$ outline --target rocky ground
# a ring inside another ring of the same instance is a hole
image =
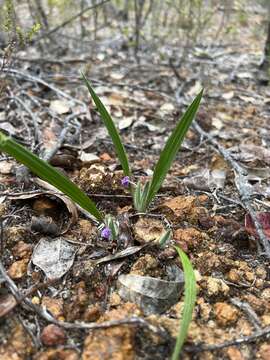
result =
[[[102,239],[98,227],[68,199],[23,169],[12,159],[2,154],[0,161],[0,201],[2,274],[0,293],[0,356],[2,360],[19,359],[90,359],[169,359],[177,336],[183,303],[181,266],[173,245],[178,244],[188,255],[195,270],[198,291],[195,311],[183,352],[183,359],[270,359],[270,348],[269,209],[269,114],[270,93],[266,76],[257,70],[261,45],[246,28],[234,43],[209,49],[199,48],[183,66],[159,59],[146,52],[138,65],[131,59],[129,51],[117,43],[100,47],[90,59],[89,54],[63,56],[59,62],[52,54],[44,59],[33,55],[31,47],[26,52],[20,53],[7,72],[5,83],[7,90],[2,96],[0,108],[0,129],[6,131],[61,170],[92,198],[101,210],[117,217],[121,227],[121,239],[117,242]],[[195,124],[188,134],[164,185],[147,214],[136,214],[128,190],[121,185],[122,173],[109,138],[80,78],[79,69],[84,69],[118,125],[131,161],[135,182],[148,180],[167,137],[182,112],[203,86],[205,93]],[[157,241],[169,226],[173,231],[172,241],[161,247]]]

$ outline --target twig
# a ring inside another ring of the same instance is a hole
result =
[[[34,75],[27,74],[15,69],[4,69],[3,71],[10,74],[14,75],[18,77],[26,79],[29,81],[33,82],[38,83],[50,89],[62,97],[73,101],[74,102],[82,106],[86,109],[86,105],[83,102],[76,99],[65,92],[64,92],[53,85],[40,78],[33,76]]]
[[[14,95],[9,98],[12,99],[21,105],[30,116],[33,122],[34,130],[34,139],[36,144],[38,144],[40,140],[40,132],[39,130],[37,117],[25,103],[17,96]]]
[[[232,304],[238,307],[246,313],[250,321],[256,330],[261,330],[261,327],[259,319],[257,315],[250,305],[246,302],[243,302],[236,298],[235,298],[230,299],[230,300]]]
[[[7,286],[14,296],[19,303],[24,302],[28,307],[42,318],[47,321],[54,324],[67,329],[74,329],[91,330],[102,329],[124,325],[132,325],[144,327],[155,334],[163,337],[167,337],[167,334],[165,330],[159,327],[154,326],[142,318],[134,316],[129,318],[118,320],[107,321],[100,323],[89,323],[81,322],[71,323],[63,321],[59,321],[54,318],[47,310],[32,303],[29,299],[24,297],[20,292],[18,288],[14,282],[7,274],[1,261],[0,262],[0,273],[5,281]]]
[[[87,113],[85,112],[81,112],[79,113],[71,114],[65,119],[63,127],[58,139],[58,140],[54,146],[46,153],[44,154],[43,159],[44,160],[48,162],[49,162],[61,147],[63,144],[66,138],[67,134],[69,130],[70,121],[75,118],[81,115]]]
[[[44,33],[35,39],[34,38],[33,43],[37,43],[35,42],[39,41],[45,37],[48,37],[59,30],[75,20],[79,17],[80,17],[85,13],[102,5],[110,1],[111,0],[105,0],[96,4],[93,4],[85,8],[75,15],[71,17],[67,20],[62,23],[49,31],[45,33]]]
[[[263,248],[263,252],[260,253],[260,255],[265,255],[268,260],[270,260],[270,244],[269,240],[266,236],[258,219],[255,212],[252,207],[251,202],[251,197],[248,191],[247,187],[243,186],[245,177],[247,174],[246,170],[241,167],[233,158],[229,152],[220,144],[208,133],[207,133],[200,127],[196,121],[194,121],[193,124],[194,129],[201,135],[202,135],[206,138],[231,166],[239,178],[239,185],[237,188],[243,206],[250,215],[253,221],[259,238],[260,244]]]
[[[39,341],[39,337],[35,336],[30,326],[26,325],[26,323],[22,318],[19,314],[17,318],[26,332],[31,338],[36,349],[39,349],[41,346],[42,345],[40,339]]]
[[[43,64],[45,63],[62,65],[65,64],[87,63],[90,59],[90,58],[85,59],[77,58],[67,58],[55,59],[43,58],[39,57],[37,58],[21,57],[17,56],[13,58],[17,59],[15,60],[17,61],[35,63],[39,63]]]
[[[203,351],[213,351],[221,349],[227,347],[241,345],[241,344],[254,342],[256,340],[263,337],[268,337],[270,334],[270,326],[260,329],[256,331],[251,335],[242,337],[232,340],[227,341],[220,344],[209,344],[211,345],[203,344],[201,345],[184,347],[184,350],[188,352],[197,353]]]

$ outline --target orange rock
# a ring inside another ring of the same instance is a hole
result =
[[[135,360],[134,346],[134,342],[136,331],[137,331],[135,327],[126,325],[127,326],[120,326],[92,331],[85,339],[84,348],[82,355],[82,360]],[[125,303],[120,309],[112,310],[105,314],[98,322],[124,319],[135,315],[139,315],[139,311],[135,304]]]
[[[249,271],[248,271],[246,272],[245,272],[244,276],[247,281],[253,283],[255,279],[255,274],[253,272]]]
[[[153,256],[149,254],[140,257],[133,265],[130,271],[130,275],[131,274],[143,276],[148,276],[157,277],[161,276],[161,271],[159,261]]]
[[[86,285],[84,281],[81,281],[74,286],[74,291],[73,295],[70,300],[70,301],[65,307],[65,312],[67,321],[71,322],[80,319],[87,307],[89,303],[89,297],[87,292],[86,291]]]
[[[12,249],[12,252],[15,257],[21,259],[25,258],[29,259],[32,253],[32,250],[33,248],[31,244],[28,244],[23,241],[19,241]]]
[[[27,273],[28,259],[22,259],[24,260],[19,260],[14,262],[10,267],[8,270],[8,275],[13,279],[21,279]]]
[[[109,329],[96,330],[86,338],[84,345],[84,350],[82,356],[82,360],[134,360],[135,358],[133,349],[134,335],[134,331],[131,329],[123,326]]]
[[[49,324],[51,325],[48,325],[43,329],[40,337],[43,344],[46,346],[62,345],[64,344],[66,340],[66,336],[64,330],[58,326],[53,324]]]
[[[227,354],[229,359],[232,360],[245,360],[245,359],[242,354],[240,350],[235,347],[229,347],[227,350]]]
[[[99,156],[102,161],[107,162],[111,161],[112,160],[111,156],[107,153],[104,153]]]
[[[270,358],[270,344],[268,343],[264,343],[260,346],[259,351],[256,358],[264,360],[269,360]]]
[[[79,360],[79,355],[75,350],[69,349],[49,349],[44,351],[43,351],[36,354],[33,358],[35,360]]]
[[[243,336],[248,336],[252,334],[253,330],[252,326],[248,320],[243,318],[240,318],[237,322],[235,329],[236,333],[241,334]]]
[[[265,299],[269,301],[270,301],[270,288],[267,288],[263,290],[261,295],[263,299]]]
[[[201,205],[205,205],[209,198],[205,195],[197,196],[179,196],[166,201],[160,206],[163,212],[165,212],[168,219],[174,223],[178,223],[183,221],[187,221],[190,223],[195,224],[199,223],[199,220],[208,216],[208,212],[206,208]]]
[[[262,266],[258,266],[255,271],[256,276],[260,278],[261,279],[265,280],[267,277],[267,273],[266,269]],[[270,288],[268,288],[269,294],[270,294]],[[270,299],[270,295],[269,296]]]
[[[227,279],[232,282],[235,283],[239,283],[237,282],[241,281],[241,274],[238,273],[240,272],[235,269],[231,269],[227,275]]]
[[[263,315],[261,318],[263,326],[270,326],[270,314],[265,314],[267,315]]]
[[[227,304],[228,303],[218,302],[220,303],[216,303],[214,307],[216,319],[218,323],[222,326],[226,326],[235,322],[237,319],[239,313],[237,309],[231,305]]]
[[[19,241],[23,241],[28,238],[29,238],[29,231],[26,227],[20,226],[14,226],[7,228],[5,231],[5,238],[7,239],[7,243],[9,244],[16,245]]]
[[[115,307],[115,306],[119,306],[121,303],[121,299],[117,292],[113,292],[110,296],[109,303],[110,301],[110,306]]]
[[[203,240],[207,240],[208,238],[207,234],[198,230],[194,228],[188,228],[186,229],[177,229],[174,233],[174,238],[177,243],[184,249],[191,249],[196,247],[201,244]]]
[[[98,304],[94,305],[92,305],[88,306],[84,313],[83,318],[84,321],[88,322],[92,322],[97,321],[100,317],[102,313],[102,309],[100,305]]]
[[[33,353],[33,348],[31,340],[29,336],[25,331],[22,325],[17,323],[17,324],[13,322],[9,332],[7,334],[7,341],[2,341],[0,348],[0,360],[18,360],[27,359],[31,358],[31,354]]]
[[[223,295],[223,296],[228,294],[230,290],[229,286],[221,279],[212,277],[203,277],[202,282],[201,280],[200,285],[202,289],[206,289],[208,296],[212,296]]]

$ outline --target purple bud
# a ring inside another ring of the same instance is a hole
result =
[[[106,227],[101,231],[101,235],[103,238],[110,239],[111,235],[111,230],[107,227]]]
[[[121,182],[122,186],[126,186],[125,187],[129,186],[130,180],[129,176],[125,176],[125,177],[121,179]]]

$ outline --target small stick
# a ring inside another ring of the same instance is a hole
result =
[[[49,162],[58,151],[60,149],[64,142],[67,134],[69,130],[69,125],[71,120],[83,114],[85,114],[85,112],[81,112],[79,113],[75,113],[68,116],[67,117],[64,123],[64,125],[58,139],[54,147],[53,147],[43,156],[43,160]]]
[[[106,3],[111,0],[105,0],[96,4],[93,4],[81,10],[80,12],[73,16],[68,19],[59,25],[47,32],[41,35],[32,41],[35,43],[40,40],[44,38],[44,37],[48,37],[59,30],[60,29],[65,26],[72,22],[79,17],[80,17],[85,13],[102,5]]]
[[[38,83],[50,89],[62,97],[73,101],[74,102],[82,106],[86,109],[87,108],[85,104],[85,103],[76,99],[65,92],[59,89],[58,88],[42,79],[29,74],[27,74],[15,69],[4,69],[3,71],[12,75],[26,79],[29,81],[33,82]]]
[[[132,325],[144,327],[157,335],[167,338],[167,332],[163,328],[154,326],[144,319],[139,317],[133,316],[129,318],[119,320],[115,320],[107,321],[100,323],[89,323],[81,322],[71,323],[63,321],[59,321],[54,318],[47,310],[34,304],[27,298],[22,295],[13,280],[7,274],[1,261],[0,262],[0,273],[6,282],[9,289],[12,293],[17,301],[25,303],[28,307],[38,315],[45,320],[58,326],[67,329],[74,329],[91,330],[102,329],[124,325]]]
[[[246,302],[243,302],[236,298],[233,298],[230,300],[232,304],[238,307],[246,313],[250,321],[256,330],[261,330],[261,327],[259,319],[257,315],[250,305]]]
[[[12,99],[21,105],[30,116],[33,122],[34,130],[34,139],[36,144],[38,144],[40,141],[40,132],[39,130],[37,117],[25,103],[18,97],[14,95],[9,98]]]
[[[203,344],[195,346],[189,346],[184,348],[185,351],[194,353],[198,353],[202,351],[213,351],[221,349],[232,346],[238,346],[246,343],[250,343],[255,341],[258,339],[265,337],[269,337],[270,333],[270,326],[258,330],[253,333],[252,335],[246,336],[241,337],[236,339],[227,341],[220,344],[214,344],[206,345],[208,344]]]

